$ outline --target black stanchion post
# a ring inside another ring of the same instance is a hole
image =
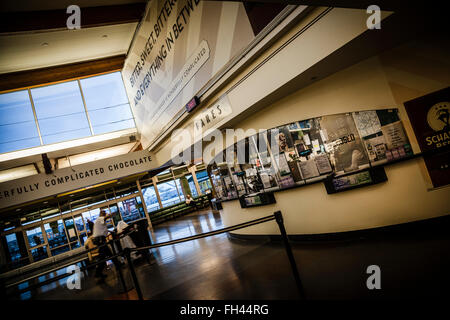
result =
[[[116,256],[116,260],[117,264],[115,264],[116,269],[119,275],[119,278],[121,282],[124,294],[127,290],[123,275],[120,261],[119,261]],[[111,244],[113,255],[117,255],[116,254],[115,242],[117,241],[117,239],[112,241],[112,246]]]
[[[305,299],[305,296],[302,283],[301,282],[300,277],[294,257],[292,251],[287,235],[284,225],[282,216],[281,211],[276,211],[274,214],[275,218],[280,230],[281,235],[286,251],[291,267],[293,274],[298,290],[299,294],[302,299]]]
[[[128,264],[128,265],[132,278],[138,297],[139,300],[143,300],[143,296],[142,293],[135,271],[131,257],[129,248],[125,248],[124,251]]]

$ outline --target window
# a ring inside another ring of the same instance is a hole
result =
[[[63,223],[63,220],[57,220],[59,221],[55,221],[48,223],[44,224],[44,228],[46,232],[48,241],[48,245],[50,246],[50,249],[56,248],[65,245],[68,241]]]
[[[132,198],[117,203],[122,216],[124,222],[128,222],[136,220],[142,217],[143,212],[141,212],[141,207],[136,199],[137,198]]]
[[[179,179],[175,180],[171,180],[166,182],[159,183],[157,186],[161,201],[163,207],[165,207],[184,201],[184,194],[182,193],[181,186],[179,182]],[[180,191],[180,196],[179,194]]]
[[[91,134],[88,121],[84,107],[80,90],[77,81],[72,81],[64,83],[31,89],[31,93],[35,108],[41,134],[44,144],[49,144],[69,140],[90,136]]]
[[[26,231],[26,235],[28,239],[29,246],[32,247],[38,246],[44,243],[44,239],[42,233],[41,227],[35,227],[35,228],[27,230]]]
[[[24,90],[0,94],[0,153],[3,153],[81,138],[126,129],[135,128],[135,124],[120,72],[116,72],[102,75]]]
[[[208,171],[204,170],[196,173],[196,175],[200,189],[202,194],[206,194],[206,192],[208,189],[212,189],[212,185],[207,172]]]
[[[120,130],[135,127],[135,125],[125,90],[120,72],[117,72],[109,74],[83,79],[80,82],[91,123],[93,128],[94,134],[98,134]]]
[[[16,150],[29,148],[39,146],[40,142],[39,136],[34,117],[29,95],[27,90],[1,94],[0,95],[0,153],[4,153]]]
[[[148,212],[156,211],[156,210],[160,209],[159,203],[157,197],[155,190],[153,186],[149,186],[149,187],[142,189],[142,191],[145,203],[146,203]]]
[[[196,187],[195,188],[195,183],[192,175],[186,175],[186,178],[189,184],[189,186],[191,193],[193,197],[198,197],[198,193]]]
[[[15,233],[13,233],[6,236],[6,240],[9,251],[11,261],[15,262],[21,258],[21,255],[18,242],[17,239],[17,237]]]

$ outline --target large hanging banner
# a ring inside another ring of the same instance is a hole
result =
[[[180,114],[186,105],[209,80],[235,56],[245,48],[255,37],[243,4],[239,2],[206,1],[194,0],[151,0],[148,5],[144,19],[125,62],[122,74],[126,89],[136,121],[137,128],[142,136],[141,141],[145,149],[166,129],[168,124]]]
[[[422,152],[436,150],[447,150],[437,154],[424,156],[425,163],[434,187],[440,187],[450,184],[450,155],[449,151],[450,139],[450,102],[450,87],[441,90],[415,99],[404,103],[407,112],[415,134]]]

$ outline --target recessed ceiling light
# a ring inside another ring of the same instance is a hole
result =
[[[45,201],[42,203],[47,204],[48,204],[48,201]]]
[[[48,46],[50,45],[46,42],[45,42],[40,45],[44,47]]]
[[[21,211],[21,208],[18,208],[17,210],[16,208],[16,212]]]

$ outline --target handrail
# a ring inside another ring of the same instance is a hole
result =
[[[147,250],[163,246],[176,244],[184,242],[198,239],[227,232],[258,224],[276,219],[274,215],[268,216],[243,223],[233,226],[209,232],[183,238],[169,241],[155,244],[153,245],[137,248],[130,249],[131,252],[138,251]]]
[[[46,271],[42,272],[37,275],[29,277],[30,278],[23,279],[12,284],[6,286],[7,288],[20,284],[24,282],[29,281],[35,278],[41,277],[50,273],[54,272],[63,268],[74,264],[79,262],[81,262],[76,260],[65,264]],[[103,247],[110,244],[110,242],[106,243],[91,249],[86,249],[69,257],[66,258],[68,259],[72,259],[79,256],[83,256],[88,254],[89,253],[97,250],[101,247]],[[111,240],[114,243],[127,236],[138,231],[134,230],[124,234],[120,234],[119,238]],[[9,280],[19,276],[21,275],[15,275],[4,280],[6,283],[8,279]],[[85,256],[83,260],[86,258]],[[111,258],[107,259],[110,260]]]
[[[129,269],[139,300],[143,300],[143,297],[131,257],[130,256],[131,252],[138,252],[164,246],[176,244],[184,242],[203,238],[251,226],[270,221],[275,220],[278,224],[283,241],[299,293],[300,297],[304,298],[303,288],[300,279],[295,261],[284,226],[282,216],[280,210],[271,215],[267,216],[221,229],[183,238],[155,244],[138,248],[125,248],[120,252],[107,257],[88,266],[80,268],[80,271],[84,271],[97,265],[120,256],[124,256],[127,260]],[[15,291],[14,294],[19,294],[61,279],[72,275],[67,273],[56,276],[38,283],[33,284],[25,288]],[[15,286],[23,282],[29,281],[55,271],[47,271],[29,278],[20,282],[15,283],[6,287],[8,288]],[[120,266],[118,271],[125,291],[125,285]],[[114,239],[113,242],[120,240],[121,239]],[[108,242],[102,246],[110,244]],[[99,249],[98,248],[90,249],[91,250]],[[57,270],[61,269],[60,266]]]

